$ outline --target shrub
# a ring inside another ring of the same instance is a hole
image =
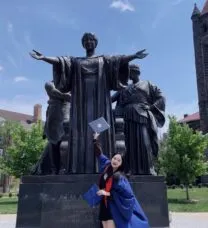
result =
[[[184,185],[182,184],[180,184],[180,188],[183,189],[184,189]]]
[[[193,188],[193,185],[191,184],[189,184],[189,188]]]
[[[176,188],[176,185],[172,185],[171,188],[174,189]]]
[[[202,186],[201,182],[199,185],[198,183],[198,188],[201,188]]]

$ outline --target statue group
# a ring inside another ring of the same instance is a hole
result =
[[[132,60],[145,58],[148,55],[143,50],[131,55],[105,56],[107,55],[95,55],[95,50],[99,41],[93,33],[85,33],[82,38],[82,44],[86,51],[86,57],[47,57],[36,51],[29,54],[34,58],[48,63],[53,66],[53,81],[45,83],[45,88],[49,97],[44,134],[49,141],[40,159],[33,170],[33,174],[37,175],[54,174],[60,174],[61,168],[61,160],[65,162],[64,169],[64,174],[89,174],[98,173],[92,138],[93,133],[88,123],[100,117],[104,117],[111,127],[100,135],[103,151],[109,158],[115,152],[115,134],[114,119],[112,109],[112,102],[117,102],[115,110],[115,116],[120,116],[124,121],[124,130],[128,171],[133,174],[144,175],[150,174],[155,175],[154,166],[154,160],[157,156],[158,152],[158,144],[157,129],[165,124],[164,110],[165,112],[165,99],[159,88],[147,81],[140,80],[140,69],[138,65],[130,64]],[[65,147],[65,158],[61,159],[61,149],[64,141],[68,144]],[[111,91],[116,91],[112,97],[111,96]],[[131,84],[128,83],[130,79]]]

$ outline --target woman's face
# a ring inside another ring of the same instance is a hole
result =
[[[114,168],[112,169],[117,169],[121,166],[122,162],[122,158],[120,154],[116,154],[116,155],[112,157],[111,162],[111,166]]]
[[[94,50],[96,46],[96,42],[93,37],[89,36],[88,36],[84,38],[84,46],[86,50]]]

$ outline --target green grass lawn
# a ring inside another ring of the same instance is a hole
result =
[[[176,212],[208,212],[208,188],[191,188],[193,189],[189,189],[190,197],[190,198],[192,202],[187,202],[186,199],[186,194],[185,189],[168,189],[168,195],[169,211]]]
[[[168,193],[169,211],[176,212],[208,212],[208,188],[197,188],[189,189],[190,193],[190,197],[193,202],[186,202],[186,196],[185,189],[180,189],[176,188],[178,189],[168,189]],[[15,214],[17,210],[17,204],[18,198],[14,196],[12,197],[3,196],[0,200],[0,214]]]
[[[13,196],[14,197],[9,197],[5,196],[1,198],[0,199],[0,214],[16,214],[17,210],[17,204],[18,198]]]

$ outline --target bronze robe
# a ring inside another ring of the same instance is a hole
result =
[[[129,85],[126,89],[122,90],[113,96],[113,101],[117,100],[116,110],[119,114],[123,116],[125,124],[124,129],[126,149],[127,149],[127,157],[128,169],[134,174],[153,174],[154,170],[153,163],[154,157],[157,157],[158,153],[158,138],[157,133],[158,127],[162,127],[165,122],[164,110],[165,112],[165,99],[161,92],[159,88],[153,85],[147,81],[140,81],[135,84]],[[148,107],[149,109],[145,108]]]
[[[108,56],[95,56],[97,57],[84,58],[62,57],[59,58],[59,64],[54,65],[53,73],[54,77],[53,79],[56,87],[58,89],[62,92],[71,92],[72,97],[71,101],[69,135],[69,151],[67,173],[94,173],[98,171],[97,168],[93,145],[92,138],[93,133],[88,124],[90,122],[100,117],[104,117],[111,127],[109,130],[101,134],[100,138],[103,148],[104,153],[109,157],[114,151],[114,128],[112,114],[110,91],[120,89],[122,85],[127,83],[128,77],[128,64],[123,62],[122,56],[106,57]]]

